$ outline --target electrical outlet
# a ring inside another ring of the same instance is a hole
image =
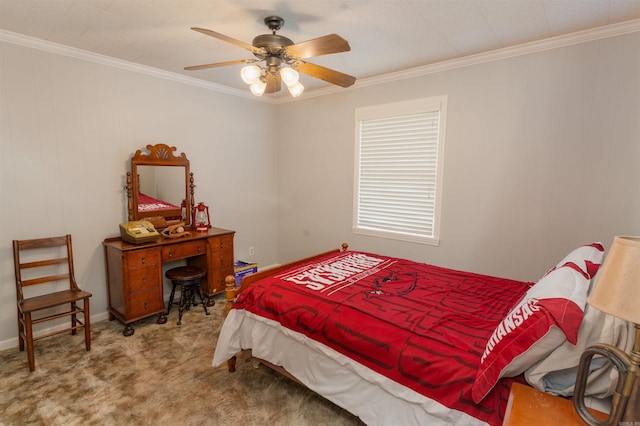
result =
[[[253,256],[255,253],[254,247],[249,247],[249,256]]]

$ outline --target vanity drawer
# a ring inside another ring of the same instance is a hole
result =
[[[161,291],[157,289],[153,289],[135,294],[130,296],[128,301],[129,303],[129,307],[127,317],[131,319],[148,316],[165,310]]]
[[[153,288],[157,288],[161,286],[161,268],[159,266],[151,268],[140,268],[127,271],[127,281],[129,294],[133,294]]]
[[[233,251],[231,250],[214,252],[210,253],[209,262],[211,268],[207,280],[207,287],[205,290],[206,295],[212,295],[221,292],[225,290],[225,280],[226,276],[234,274],[234,264]]]
[[[181,244],[173,244],[162,248],[162,260],[167,261],[177,259],[181,259],[189,257],[201,255],[206,253],[206,240],[200,240]]]
[[[219,252],[215,252],[211,253],[211,266],[217,270],[226,272],[231,271],[233,274],[233,263],[234,265],[233,251],[223,251]]]
[[[229,251],[233,251],[233,240],[234,236],[234,234],[227,235],[219,236],[214,238],[210,238],[210,246],[211,250],[216,251],[223,251],[227,250]]]
[[[127,260],[127,264],[128,268],[134,268],[158,265],[160,261],[160,256],[159,249],[149,249],[145,250],[135,250],[128,252],[126,256]]]

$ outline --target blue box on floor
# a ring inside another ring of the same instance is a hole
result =
[[[240,285],[242,278],[246,275],[251,274],[257,272],[258,267],[257,263],[252,263],[241,261],[235,261],[234,265],[234,269],[235,283],[236,287]]]

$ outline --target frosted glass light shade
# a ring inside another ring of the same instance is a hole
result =
[[[255,81],[250,85],[250,91],[256,96],[262,96],[266,88],[266,82],[265,82],[260,79],[259,79]]]
[[[247,84],[251,84],[258,80],[261,75],[261,70],[259,66],[253,65],[242,67],[241,72],[241,77],[243,81]]]
[[[298,83],[299,77],[299,73],[295,70],[291,68],[288,67],[284,67],[280,69],[280,73],[282,80],[288,87],[294,85]]]
[[[300,83],[298,82],[295,84],[287,87],[290,93],[294,98],[300,96],[304,90],[304,86]]]

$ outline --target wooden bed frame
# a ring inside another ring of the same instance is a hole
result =
[[[240,286],[236,287],[234,275],[228,275],[225,279],[226,315],[230,312],[236,300],[238,295],[253,283],[263,278],[277,273],[297,265],[309,262],[321,257],[331,254],[347,251],[348,247],[348,243],[343,243],[340,249],[336,249],[312,256],[279,266],[244,276],[241,282]],[[262,359],[256,358],[257,360],[296,382],[302,384],[297,379],[281,367],[277,366]],[[235,372],[236,368],[236,358],[235,356],[228,360],[228,368],[229,372]]]

